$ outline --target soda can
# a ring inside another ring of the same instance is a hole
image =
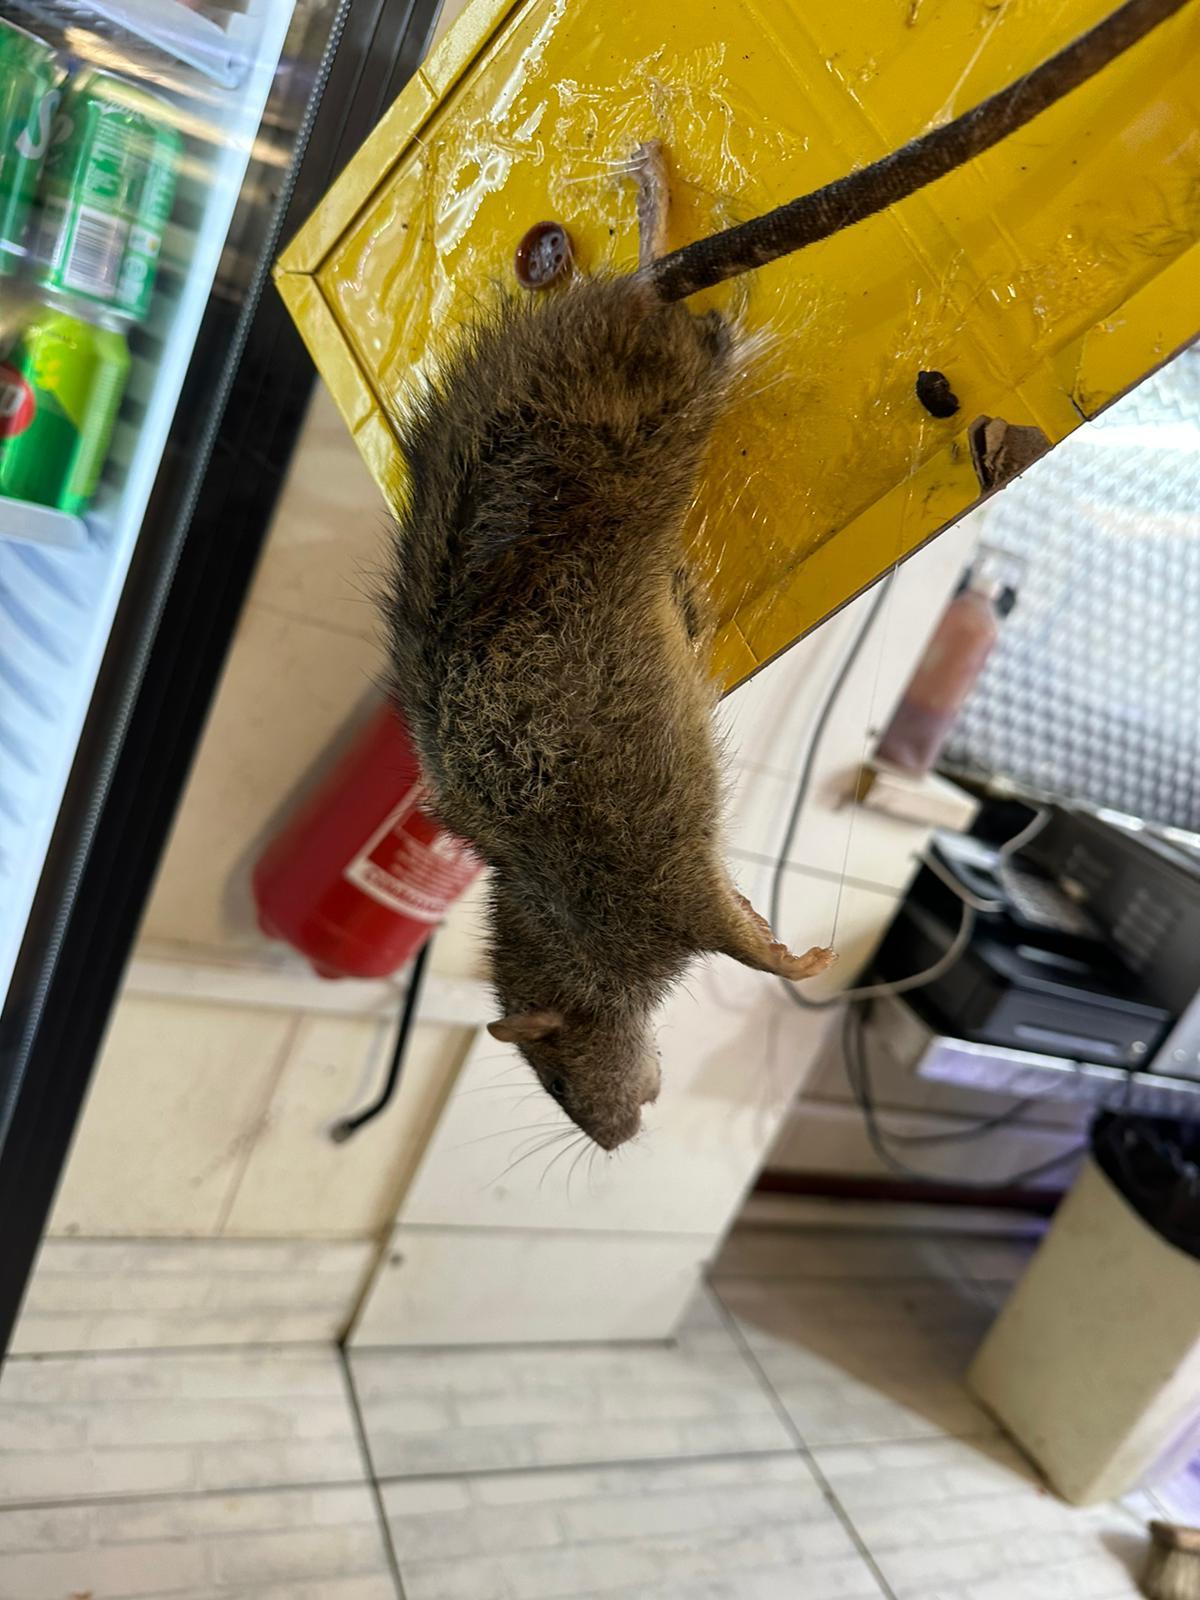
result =
[[[0,368],[0,494],[79,515],[90,502],[103,467],[131,363],[125,338],[118,329],[89,323],[54,305],[36,307]]]
[[[164,234],[172,210],[182,141],[166,120],[170,108],[136,86],[107,73],[89,70],[71,81],[62,99],[44,172],[41,199],[41,220],[35,250],[37,280],[45,289],[99,306],[120,319],[140,323],[148,313]]]
[[[62,75],[55,53],[43,40],[0,18],[0,277],[10,275],[25,257],[24,236],[41,169],[51,140],[51,129],[60,97],[59,86]]]

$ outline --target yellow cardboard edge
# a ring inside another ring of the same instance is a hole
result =
[[[437,98],[419,71],[414,75],[342,171],[322,201],[285,248],[276,262],[276,272],[316,272],[344,230],[386,179],[395,164],[411,146],[437,104]]]
[[[306,346],[348,429],[355,436],[367,417],[378,410],[375,397],[328,307],[316,281],[307,274],[277,270],[275,274],[276,286],[300,332]]]
[[[761,665],[746,641],[737,622],[732,621],[719,630],[714,641],[711,664],[712,675],[725,693],[753,675]]]
[[[1184,251],[1085,335],[1076,357],[1072,397],[1084,417],[1094,417],[1145,375],[1200,336],[1200,243]]]
[[[433,94],[441,100],[473,63],[492,38],[522,6],[524,0],[471,0],[422,65],[419,71]]]

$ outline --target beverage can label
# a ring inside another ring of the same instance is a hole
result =
[[[61,69],[52,47],[32,34],[0,18],[0,277],[12,273],[24,258],[27,226],[40,174],[51,140],[51,131],[60,96]]]
[[[168,109],[142,91],[106,73],[88,72],[70,85],[57,118],[43,181],[40,224],[33,252],[38,262],[38,281],[46,288],[101,305],[123,319],[142,321],[148,313],[164,235],[173,208],[181,140],[164,118]]]
[[[131,362],[124,337],[113,330],[95,327],[63,311],[41,307],[30,319],[0,367],[0,494],[78,514],[86,508],[94,493],[107,453]]]

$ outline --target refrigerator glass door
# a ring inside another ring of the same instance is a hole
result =
[[[0,497],[0,1007],[4,999],[128,568],[146,512],[200,324],[230,239],[230,227],[249,169],[284,179],[292,148],[262,120],[279,72],[293,70],[284,51],[297,8],[292,0],[89,0],[19,0],[5,7],[0,28],[0,133],[37,155],[41,133],[48,150],[27,217],[9,230],[20,235],[0,264],[0,486],[11,491]],[[9,148],[0,159],[0,192],[16,169]],[[99,479],[90,491],[87,452],[100,457]],[[279,190],[268,179],[258,200],[272,206]],[[111,391],[124,385],[113,421]]]

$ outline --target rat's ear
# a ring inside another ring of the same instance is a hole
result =
[[[734,902],[725,936],[718,948],[751,968],[766,971],[791,980],[800,980],[815,976],[829,968],[837,959],[835,951],[822,947],[813,947],[801,955],[794,954],[784,943],[776,939],[766,920],[756,912],[748,900],[731,888],[730,892]]]
[[[551,1010],[537,1010],[509,1016],[488,1024],[486,1029],[492,1037],[501,1042],[520,1044],[544,1039],[562,1027],[564,1019],[561,1013]]]

